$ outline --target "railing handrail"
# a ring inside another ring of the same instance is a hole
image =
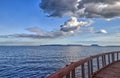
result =
[[[107,55],[111,54],[120,53],[120,51],[117,51],[113,52],[103,53],[91,56],[80,60],[81,61],[73,62],[60,70],[58,70],[58,71],[54,73],[47,77],[50,78],[62,78],[66,75],[68,74],[77,67],[84,64],[85,63],[95,58],[96,58]]]

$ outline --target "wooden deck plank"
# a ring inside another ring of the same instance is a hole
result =
[[[110,65],[104,69],[102,70],[97,74],[96,74],[94,78],[120,78],[120,61],[119,61],[115,63]]]

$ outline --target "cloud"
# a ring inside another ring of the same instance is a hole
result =
[[[44,12],[48,14],[48,16],[58,17],[67,16],[85,17],[88,18],[99,18],[97,17],[104,18],[109,18],[120,17],[120,0],[42,0],[40,4],[40,8],[43,9]]]
[[[75,17],[70,17],[72,18],[67,21],[62,25],[61,24],[61,29],[59,30],[66,32],[73,32],[80,31],[80,27],[83,27],[91,25],[93,22],[92,20],[86,21],[77,21],[79,20]]]
[[[16,40],[12,39],[14,40],[10,40],[4,41],[5,40],[1,41],[0,40],[0,45],[4,46],[2,45],[7,46],[5,45],[9,46],[7,45],[14,45],[12,46],[19,45],[23,45],[21,46],[25,45],[23,46],[28,45],[34,45],[32,46],[36,45],[34,46],[38,45],[42,45],[46,43],[46,41],[42,41],[34,40],[31,41],[27,40],[23,39],[25,40]]]
[[[40,4],[40,9],[41,7],[44,11],[44,12],[49,14],[49,16],[57,16],[61,17],[61,16],[69,14],[70,15],[72,15],[75,11],[76,13],[77,8],[78,10],[77,6],[78,6],[80,1],[78,0],[42,0],[42,2]]]
[[[41,35],[35,34],[19,34],[5,35],[0,35],[0,38],[27,38],[40,39],[44,39],[51,38],[55,38],[65,35],[61,32],[49,32],[51,33]]]
[[[57,30],[56,31],[46,32],[46,34],[41,34],[43,35],[37,34],[24,34],[26,33],[22,34],[18,34],[6,35],[0,35],[0,38],[26,38],[39,39],[50,39],[62,37],[73,36],[75,34],[71,32],[65,32]]]
[[[77,21],[79,20],[75,17],[71,17],[71,18],[58,28],[57,30],[49,31],[42,30],[42,29],[38,27],[33,27],[27,28],[25,29],[33,34],[29,34],[23,33],[25,34],[19,34],[5,35],[0,35],[0,38],[14,38],[12,37],[17,38],[27,38],[40,39],[44,39],[51,38],[49,39],[53,38],[57,38],[61,37],[72,36],[79,32],[81,27],[83,27],[88,26],[92,24],[92,23],[91,19],[90,21]]]
[[[33,27],[27,28],[25,29],[31,32],[36,33],[38,35],[44,35],[46,32],[38,27],[36,26],[37,27]]]
[[[94,3],[89,3],[85,4],[86,10],[85,9],[86,13],[85,11],[87,17],[98,17],[109,18],[120,17],[120,7],[119,9],[120,5],[120,1],[116,2],[112,4],[106,3],[105,2],[101,3],[102,2]]]
[[[97,32],[95,33],[100,33],[104,34],[108,33],[106,30],[102,29]]]

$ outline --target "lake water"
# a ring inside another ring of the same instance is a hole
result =
[[[120,47],[98,47],[92,46],[92,47],[74,46],[29,46],[23,47],[25,46],[20,46],[14,47],[16,46],[9,47],[11,46],[7,46],[5,47],[0,47],[0,78],[40,78],[42,76],[46,76],[64,67],[66,64],[70,64],[70,62],[78,61],[79,60],[88,56],[105,52],[118,51],[120,51]]]

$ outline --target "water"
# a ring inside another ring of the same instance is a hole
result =
[[[74,46],[33,46],[35,47],[31,46],[23,47],[25,46],[20,46],[14,47],[16,46],[10,47],[11,46],[8,46],[4,47],[0,47],[0,78],[40,78],[42,76],[46,76],[62,68],[67,64],[71,64],[69,63],[72,62],[77,61],[88,56],[105,52],[116,51],[120,51],[120,47],[92,47]]]

